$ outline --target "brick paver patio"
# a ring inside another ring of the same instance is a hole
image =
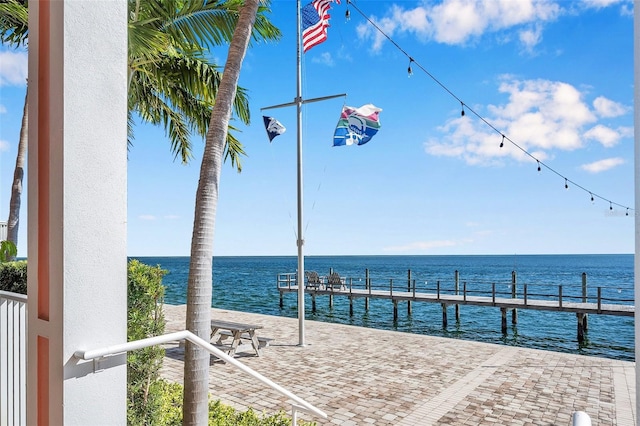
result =
[[[298,347],[298,319],[212,309],[212,318],[263,325],[258,334],[275,339],[260,358],[249,352],[237,354],[240,361],[327,413],[327,420],[302,415],[303,419],[316,421],[320,425],[330,424],[347,425],[570,425],[572,412],[579,410],[589,413],[593,425],[635,425],[635,363],[631,362],[536,350],[305,320],[306,347]],[[290,401],[231,366],[211,359],[210,390],[213,398],[243,410],[250,407],[259,412],[290,411]],[[183,375],[182,351],[177,344],[168,346],[162,374],[165,378],[181,383]],[[183,330],[186,307],[165,305],[167,332]]]

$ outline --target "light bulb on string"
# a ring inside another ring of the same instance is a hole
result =
[[[626,211],[625,216],[629,216],[629,208],[627,207]]]
[[[505,135],[503,134],[502,133],[502,138],[501,142],[499,146],[501,147],[499,148],[503,148],[504,144]]]
[[[349,1],[347,1],[347,8],[345,14],[345,20],[348,21],[350,20],[350,10],[348,8]]]
[[[592,193],[590,191],[590,199],[593,204],[594,202],[594,197]]]
[[[541,168],[539,160],[535,160],[537,161],[537,171],[540,172],[541,170]]]
[[[464,104],[465,103],[461,102],[461,108],[462,106],[461,112],[461,116],[465,116]]]
[[[565,189],[569,190],[567,189],[569,188],[568,185],[568,181],[566,177],[565,179]]]
[[[409,60],[409,65],[407,70],[408,74],[408,77],[410,77],[414,74],[413,73],[411,65],[413,61],[414,62],[413,58],[410,57]]]
[[[610,200],[610,210],[612,211],[613,210],[612,203]]]

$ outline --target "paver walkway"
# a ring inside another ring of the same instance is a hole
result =
[[[298,347],[298,319],[212,309],[212,318],[263,325],[259,335],[275,339],[260,358],[251,353],[237,354],[243,363],[326,412],[330,418],[325,420],[303,415],[303,419],[316,421],[318,425],[334,424],[345,425],[570,425],[572,411],[586,411],[591,417],[593,425],[635,425],[635,363],[545,351],[311,321],[305,321],[306,347]],[[231,366],[213,360],[210,371],[210,391],[213,398],[243,410],[250,407],[259,412],[290,411],[290,401]],[[163,377],[181,383],[183,375],[182,350],[175,345],[168,348],[162,372]],[[164,305],[168,332],[184,329],[185,306]]]

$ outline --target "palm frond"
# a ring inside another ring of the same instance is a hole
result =
[[[236,168],[238,173],[241,173],[242,169],[242,164],[240,158],[242,156],[247,156],[242,144],[232,133],[232,131],[240,131],[230,124],[229,127],[229,131],[227,135],[224,157],[225,160],[230,159],[232,167]]]
[[[28,5],[26,0],[5,0],[0,5],[0,42],[9,44],[18,47],[26,44],[28,37]]]

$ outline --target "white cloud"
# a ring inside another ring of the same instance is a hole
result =
[[[597,141],[605,147],[609,148],[615,146],[624,135],[617,131],[606,126],[599,124],[590,129],[584,133],[584,137],[588,139]]]
[[[0,104],[0,114],[6,113],[7,111],[6,107],[4,105]]]
[[[7,141],[3,140],[0,139],[0,152],[5,152],[9,150],[10,145]]]
[[[140,215],[137,217],[141,220],[150,221],[156,220],[156,216],[147,214],[143,214],[145,215]]]
[[[519,35],[519,39],[526,51],[532,52],[533,48],[541,42],[542,38],[542,28],[539,26],[535,26],[535,27],[521,31]]]
[[[625,163],[625,159],[617,157],[615,158],[610,158],[601,160],[587,164],[582,165],[581,169],[591,173],[599,173],[616,167]]]
[[[445,0],[438,4],[419,6],[411,10],[394,4],[384,18],[372,17],[372,21],[390,38],[397,32],[413,33],[425,41],[430,40],[446,44],[465,44],[488,33],[496,33],[510,30],[514,30],[520,33],[519,40],[529,49],[541,40],[542,28],[543,23],[555,20],[561,11],[560,5],[550,0],[517,0],[494,0],[490,1],[474,0]],[[357,28],[360,39],[373,39],[372,51],[379,50],[386,38],[370,25],[362,24]],[[499,35],[502,40],[510,39],[503,35]],[[522,25],[527,27],[522,30]]]
[[[616,4],[625,3],[629,3],[629,1],[627,0],[583,0],[583,5],[588,8],[594,8],[599,9],[608,7]]]
[[[313,57],[312,62],[317,63],[323,64],[329,66],[333,66],[336,64],[335,63],[330,52],[325,52],[318,56]]]
[[[27,63],[27,53],[20,51],[0,51],[0,87],[10,85],[22,86],[26,85],[27,72],[28,68]]]
[[[444,135],[438,139],[433,138],[425,143],[426,152],[431,155],[457,157],[463,158],[468,164],[493,164],[501,158],[509,156],[520,161],[535,161],[522,150],[536,154],[535,159],[543,160],[549,156],[548,151],[555,149],[574,150],[582,147],[586,138],[596,139],[601,143],[613,143],[618,140],[598,128],[585,134],[585,127],[596,122],[597,116],[583,100],[583,94],[574,87],[566,83],[543,80],[529,80],[521,81],[505,75],[498,91],[509,96],[505,105],[489,105],[487,108],[489,115],[482,117],[506,135],[504,147],[500,148],[501,136],[483,122],[475,119],[471,114],[450,120],[438,129]],[[510,141],[518,145],[521,149],[515,146]],[[618,135],[622,135],[622,131],[618,131]]]
[[[597,114],[602,117],[617,117],[626,114],[630,109],[621,104],[610,100],[602,96],[600,96],[593,101],[593,105]]]

